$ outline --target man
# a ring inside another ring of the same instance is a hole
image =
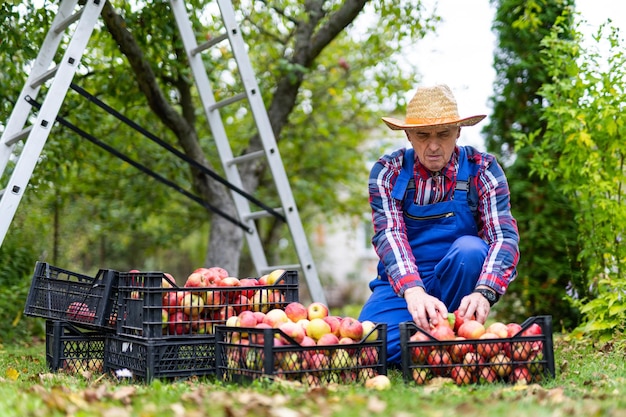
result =
[[[493,305],[505,291],[515,276],[519,257],[517,224],[510,211],[510,194],[505,173],[492,155],[481,153],[471,147],[456,145],[462,126],[474,126],[486,116],[459,117],[456,101],[448,86],[438,85],[433,87],[420,87],[408,105],[405,121],[386,116],[382,119],[392,130],[404,130],[411,146],[381,157],[372,168],[369,181],[369,194],[374,230],[372,242],[379,257],[378,277],[370,282],[371,295],[361,311],[360,319],[388,323],[388,363],[399,364],[401,359],[399,323],[413,320],[420,328],[427,329],[446,319],[448,313],[457,310],[466,319],[473,317],[484,323]]]

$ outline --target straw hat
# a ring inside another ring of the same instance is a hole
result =
[[[426,127],[443,125],[466,126],[472,126],[476,124],[486,117],[486,115],[478,115],[465,118],[461,118],[458,112],[457,103],[451,90],[447,85],[437,85],[432,87],[419,87],[407,107],[406,118],[402,120],[391,117],[383,117],[382,119],[392,130],[402,130],[422,127]]]

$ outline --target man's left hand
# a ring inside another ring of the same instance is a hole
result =
[[[466,320],[471,319],[473,315],[476,320],[484,324],[489,314],[491,306],[488,300],[484,296],[479,293],[471,293],[462,299],[458,310],[459,314]]]

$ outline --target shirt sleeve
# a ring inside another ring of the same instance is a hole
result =
[[[385,267],[391,286],[398,295],[402,297],[406,289],[417,286],[424,287],[406,234],[401,202],[391,196],[392,189],[402,168],[404,150],[399,150],[387,156],[384,156],[375,163],[370,173],[369,182],[369,200],[372,211],[372,216],[374,231],[372,242],[374,249]]]
[[[477,177],[477,185],[479,200],[479,235],[489,246],[488,253],[478,280],[477,285],[485,285],[494,289],[500,294],[504,294],[510,283],[517,275],[516,267],[519,260],[519,235],[516,221],[511,213],[509,186],[505,175],[501,167],[493,156],[487,154],[483,161],[483,167]]]

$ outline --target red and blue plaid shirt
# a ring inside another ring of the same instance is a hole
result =
[[[478,236],[489,245],[489,250],[480,276],[476,285],[487,285],[502,295],[516,275],[516,268],[519,258],[519,236],[516,222],[510,211],[510,194],[506,176],[493,155],[476,151],[467,153],[479,166],[478,172],[471,185],[478,191]],[[390,193],[401,171],[405,150],[404,148],[382,157],[375,163],[370,173],[369,186],[369,194],[374,230],[372,241],[375,250],[384,265],[391,284],[399,296],[403,296],[405,289],[417,286],[423,286],[406,234],[401,201],[393,198]],[[454,194],[459,151],[458,146],[448,165],[440,172],[434,175],[416,160],[414,167],[416,205],[425,205],[451,200]]]

